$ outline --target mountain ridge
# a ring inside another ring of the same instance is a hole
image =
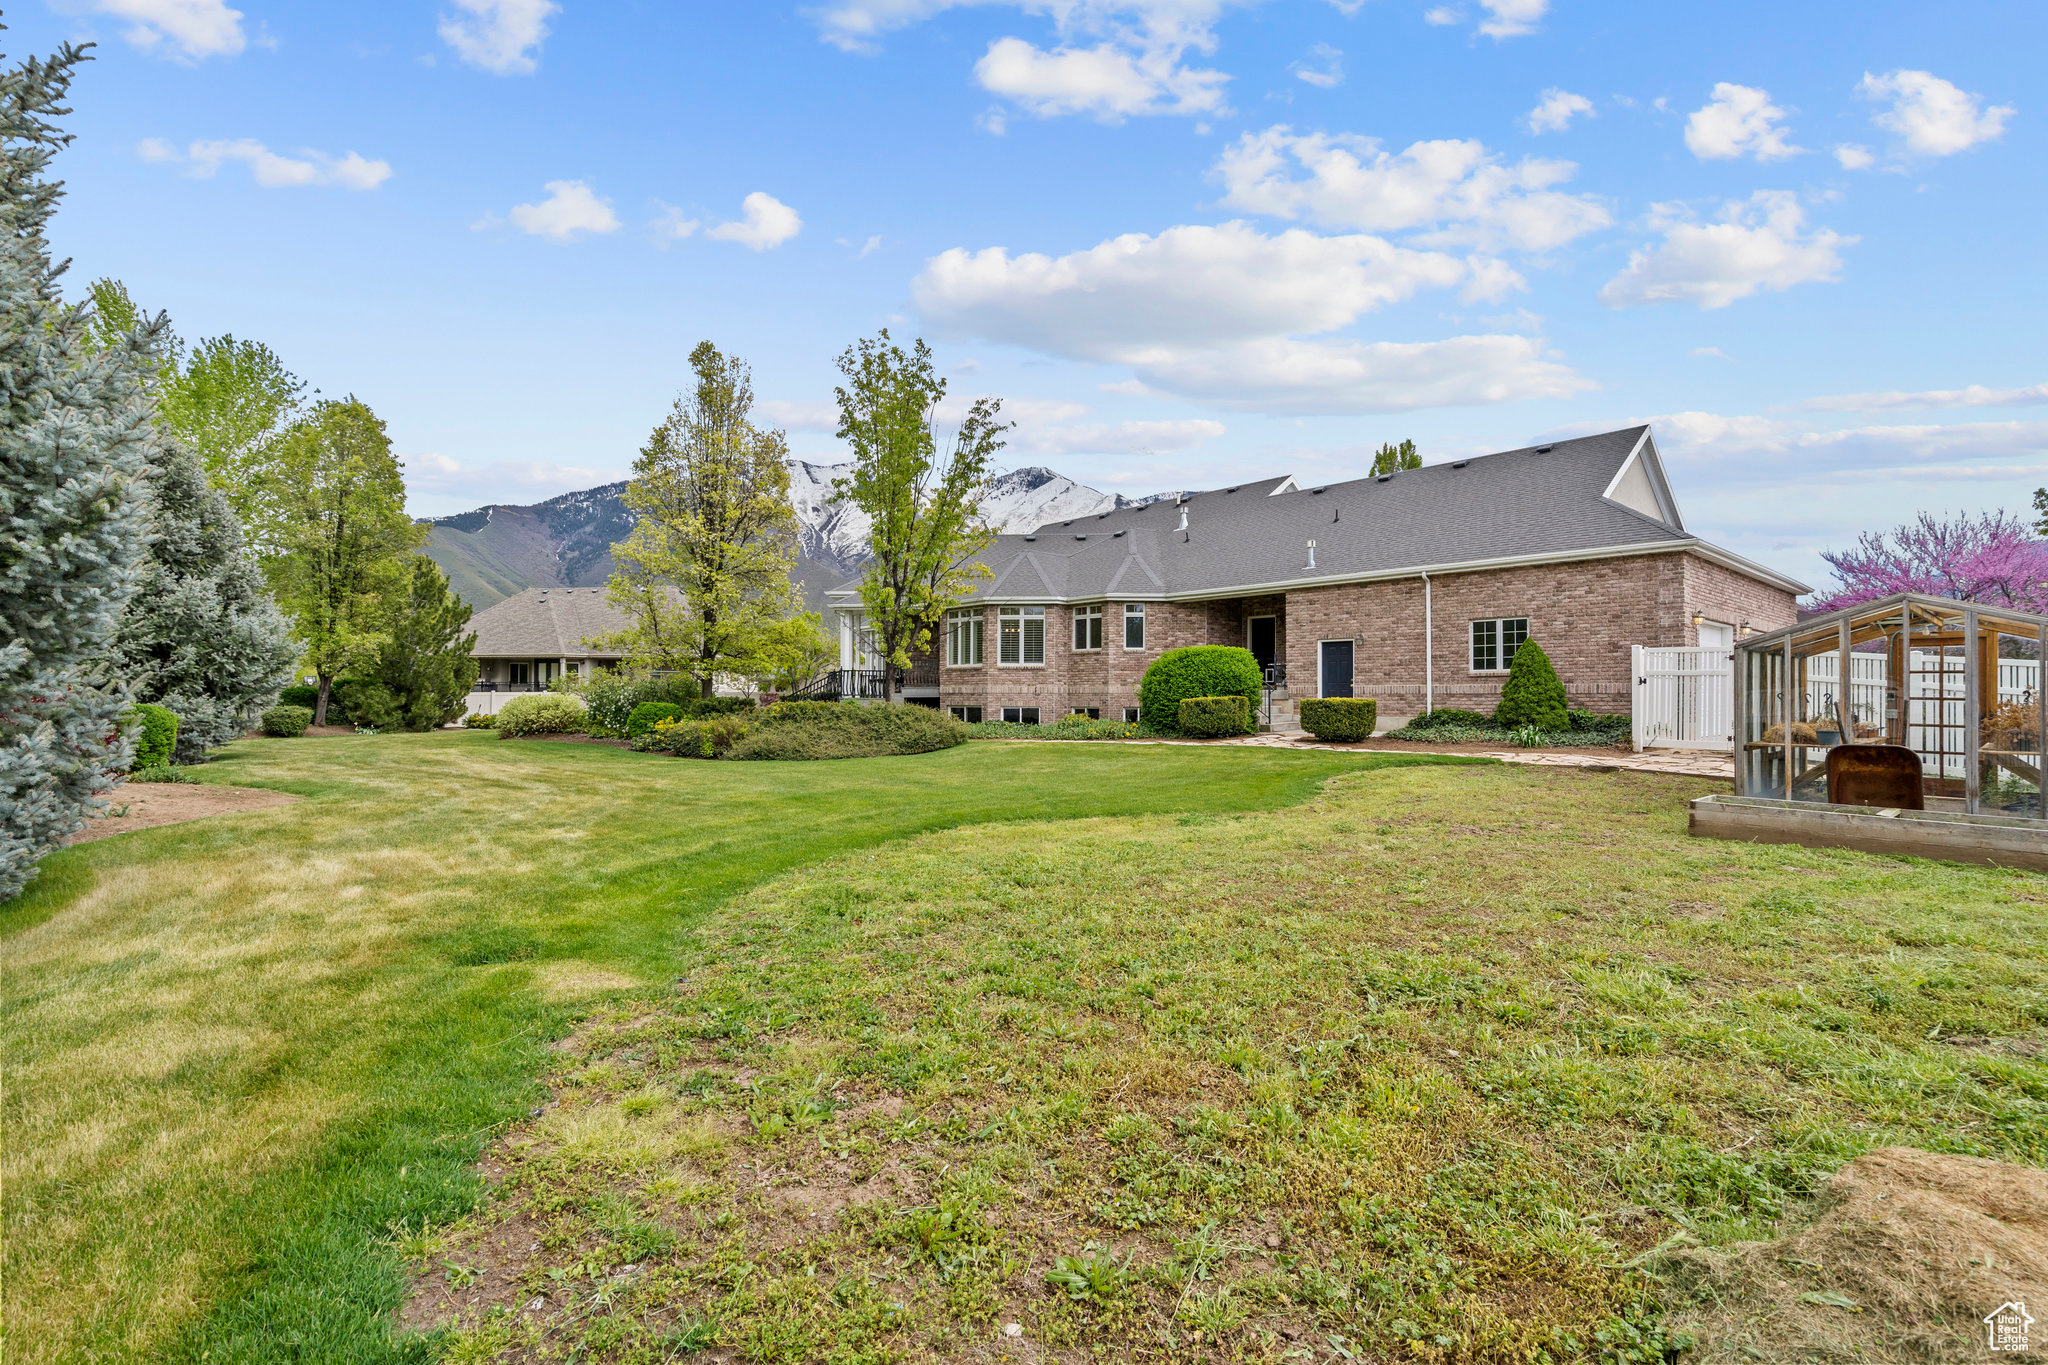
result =
[[[603,587],[614,570],[610,547],[630,534],[635,518],[621,500],[627,482],[622,480],[524,505],[494,503],[463,513],[420,519],[431,528],[426,553],[445,571],[456,593],[480,610],[529,587]],[[793,458],[791,465],[791,500],[799,525],[799,557],[792,574],[810,610],[822,607],[824,591],[858,574],[866,560],[870,519],[832,492],[833,482],[850,472],[851,464],[818,464]],[[1043,466],[1027,466],[992,479],[983,510],[999,532],[1029,531],[1052,522],[1148,503],[1171,493],[1136,500],[1101,492]]]

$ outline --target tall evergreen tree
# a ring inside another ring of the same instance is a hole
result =
[[[55,55],[0,72],[0,385],[7,401],[0,403],[0,899],[11,898],[34,876],[36,859],[76,829],[127,755],[118,717],[127,702],[125,687],[104,667],[123,609],[135,586],[147,542],[146,503],[141,481],[151,442],[144,378],[159,321],[98,352],[89,344],[90,310],[62,303],[45,233],[62,185],[43,177],[54,154],[70,140],[55,121],[70,112],[61,105],[84,50],[66,43]]]
[[[425,540],[425,532],[405,515],[403,477],[382,422],[364,403],[351,399],[323,401],[274,443],[267,461],[276,472],[277,513],[273,543],[263,547],[265,573],[294,626],[306,665],[318,680],[314,724],[323,724],[333,683],[342,672],[371,662],[384,642],[388,616],[386,596],[402,587],[412,553]]]
[[[853,451],[853,471],[834,488],[871,517],[870,563],[861,588],[866,627],[887,664],[886,699],[896,701],[896,669],[908,669],[914,656],[932,648],[937,623],[986,569],[976,558],[993,536],[980,513],[992,459],[1003,444],[998,399],[982,398],[971,404],[954,436],[951,453],[942,455],[933,426],[934,411],[947,388],[921,338],[907,354],[883,330],[877,339],[864,339],[844,352],[837,363],[848,384],[834,390],[842,414],[838,434]]]
[[[196,456],[180,442],[159,440],[149,483],[151,546],[139,589],[124,613],[116,645],[117,657],[138,701],[158,702],[179,715],[176,760],[188,764],[240,735],[287,681],[297,653],[288,623],[266,591],[261,570],[243,543],[241,525],[220,491],[210,485]]]
[[[753,423],[751,370],[707,341],[694,348],[689,361],[697,379],[691,394],[680,397],[641,453],[623,500],[639,517],[631,536],[612,550],[621,569],[610,585],[612,602],[634,613],[638,624],[620,642],[637,661],[695,676],[708,699],[721,672],[759,679],[786,672],[807,656],[818,633],[815,618],[803,615],[790,575],[796,556],[797,520],[791,504],[787,444],[783,433]]]
[[[378,651],[370,686],[347,693],[351,716],[378,729],[421,731],[434,729],[464,714],[467,695],[477,679],[479,667],[472,653],[477,636],[466,629],[473,608],[450,591],[447,578],[429,557],[415,554],[404,586],[388,598],[390,614],[386,638]]]

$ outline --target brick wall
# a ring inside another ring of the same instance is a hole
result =
[[[981,706],[990,720],[1005,706],[1036,706],[1047,723],[1077,707],[1095,707],[1111,718],[1137,703],[1137,685],[1152,660],[1167,649],[1199,644],[1245,645],[1247,616],[1274,614],[1279,657],[1287,662],[1293,698],[1315,695],[1319,641],[1346,637],[1354,643],[1354,694],[1378,699],[1382,716],[1398,719],[1417,714],[1424,705],[1424,591],[1419,578],[1311,589],[1280,595],[1204,603],[1148,603],[1147,649],[1123,649],[1122,601],[1104,604],[1104,649],[1079,654],[1072,649],[1072,608],[1046,608],[1047,648],[1043,666],[999,666],[996,606],[984,607],[985,662],[979,667],[942,667],[942,704]],[[1767,631],[1797,618],[1792,595],[1688,554],[1659,554],[1434,577],[1434,704],[1490,712],[1506,673],[1475,673],[1469,666],[1469,622],[1477,618],[1527,617],[1531,633],[1551,657],[1573,705],[1604,712],[1627,712],[1630,704],[1630,646],[1697,644],[1691,613]]]

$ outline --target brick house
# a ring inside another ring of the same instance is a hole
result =
[[[1730,644],[1738,634],[1791,625],[1804,584],[1703,541],[1686,530],[1647,425],[1640,427],[1328,485],[1307,487],[1288,477],[1241,484],[996,537],[982,557],[991,572],[962,607],[946,614],[936,656],[911,671],[905,699],[943,706],[964,718],[1050,722],[1070,712],[1134,718],[1139,679],[1161,651],[1197,643],[1245,646],[1267,670],[1276,726],[1287,728],[1301,697],[1372,696],[1390,726],[1431,706],[1491,710],[1518,644],[1535,638],[1552,658],[1573,705],[1608,713],[1630,708],[1630,645]],[[843,669],[867,668],[855,585],[827,594],[840,625]]]

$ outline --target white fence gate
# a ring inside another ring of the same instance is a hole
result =
[[[1733,750],[1733,682],[1731,649],[1698,647],[1650,647],[1632,646],[1632,710],[1634,747],[1639,750],[1651,747],[1671,747]]]

